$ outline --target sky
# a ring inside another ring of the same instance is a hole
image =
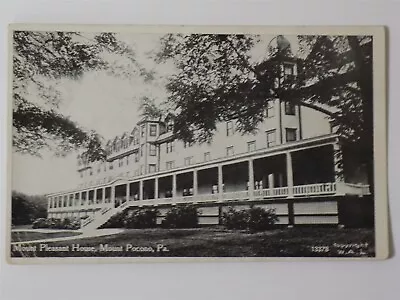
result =
[[[53,83],[61,93],[62,99],[59,109],[61,113],[69,117],[83,127],[89,129],[93,129],[107,140],[132,130],[139,118],[138,113],[139,101],[142,96],[154,97],[160,101],[165,100],[167,96],[165,88],[166,77],[174,72],[174,68],[171,63],[157,64],[149,57],[149,53],[158,48],[161,35],[153,34],[125,34],[117,34],[117,38],[134,48],[137,60],[144,68],[156,71],[156,79],[150,83],[144,83],[143,78],[136,74],[126,76],[125,72],[116,76],[106,71],[94,71],[86,72],[79,80],[65,79]],[[13,152],[12,161],[12,188],[17,191],[32,195],[51,193],[75,188],[78,186],[79,178],[77,171],[76,153],[71,153],[64,157],[59,157],[48,151],[42,151],[41,158],[25,154]],[[274,36],[262,36],[261,42],[251,51],[255,61],[265,58],[267,45]],[[131,68],[128,61],[111,56],[105,58],[124,69]],[[289,36],[288,39],[291,43],[293,52],[298,51],[297,40],[296,36]],[[30,100],[41,102],[33,92]]]

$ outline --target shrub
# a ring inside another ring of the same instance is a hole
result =
[[[261,231],[271,229],[275,224],[278,220],[278,218],[276,215],[276,210],[274,209],[266,209],[259,207],[251,207],[248,211],[249,216],[248,223],[248,229],[251,231]]]
[[[252,231],[252,232],[266,230],[272,228],[278,220],[278,218],[276,215],[275,209],[266,209],[259,207],[253,207],[253,206],[248,209],[240,210],[236,210],[231,206],[228,211],[223,214],[221,219],[223,225],[228,229],[246,229]]]
[[[48,219],[44,218],[39,218],[35,220],[32,225],[32,228],[36,229],[37,228],[46,228],[46,224]]]
[[[167,213],[163,221],[162,222],[162,226],[166,228],[193,228],[198,226],[198,213],[197,208],[193,205],[180,205],[170,209]]]
[[[222,218],[222,224],[226,226],[228,230],[229,229],[247,229],[248,223],[248,219],[249,215],[247,211],[245,210],[236,210],[232,207],[230,207],[227,211],[223,213]]]
[[[110,217],[100,228],[123,228],[124,226],[124,221],[128,212],[128,210],[124,210],[124,211],[118,213]]]
[[[126,214],[124,221],[124,224],[126,228],[152,228],[156,227],[156,222],[158,213],[158,209],[138,209],[140,210],[136,210],[129,212],[131,213]]]
[[[32,228],[36,229],[37,228],[41,228],[62,229],[70,229],[74,230],[80,228],[80,219],[72,218],[66,218],[62,220],[61,219],[49,218],[48,219],[44,218],[37,218],[33,223]]]

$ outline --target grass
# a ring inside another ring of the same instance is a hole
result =
[[[76,232],[53,232],[47,233],[35,232],[31,232],[22,231],[18,232],[11,232],[11,241],[13,242],[26,241],[30,241],[46,239],[52,238],[65,237],[80,235],[82,233]]]
[[[133,257],[137,256],[178,257],[318,257],[349,257],[366,256],[371,257],[375,256],[374,237],[373,229],[308,228],[304,228],[278,229],[255,233],[250,233],[243,231],[228,230],[216,227],[208,228],[184,229],[128,229],[121,233],[113,235],[60,242],[48,243],[49,246],[64,247],[64,251],[38,251],[22,252],[12,248],[13,257],[27,256],[52,257],[82,257],[87,256],[114,257],[118,256]],[[93,247],[90,251],[72,250],[74,244],[79,244],[80,249],[88,249],[83,247]],[[101,245],[108,244],[108,250],[112,249],[113,251],[102,251]],[[135,251],[130,251],[129,245],[133,246]],[[159,246],[163,244],[166,248]]]

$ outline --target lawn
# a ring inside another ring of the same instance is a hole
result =
[[[374,231],[369,229],[307,228],[294,228],[276,229],[264,232],[252,233],[242,231],[228,230],[217,227],[184,229],[128,229],[121,233],[113,235],[60,242],[49,243],[40,249],[40,245],[36,245],[37,251],[22,252],[20,250],[11,248],[13,257],[27,256],[68,257],[80,257],[89,256],[112,257],[120,256],[131,257],[139,256],[176,257],[311,257],[315,256],[334,257],[349,257],[366,256],[371,257],[375,256],[374,241]],[[61,251],[55,251],[53,247],[60,247]]]
[[[11,232],[11,241],[13,242],[26,241],[30,241],[46,239],[51,238],[66,237],[79,235],[82,233],[78,232],[51,232],[49,233],[25,231],[17,231],[15,232]]]

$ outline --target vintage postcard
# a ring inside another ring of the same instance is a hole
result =
[[[18,264],[35,263],[201,261],[239,260],[244,261],[319,259],[382,259],[388,257],[388,248],[385,33],[382,27],[229,27],[41,25],[10,24],[9,47],[9,123],[10,145],[9,149],[8,262]]]

